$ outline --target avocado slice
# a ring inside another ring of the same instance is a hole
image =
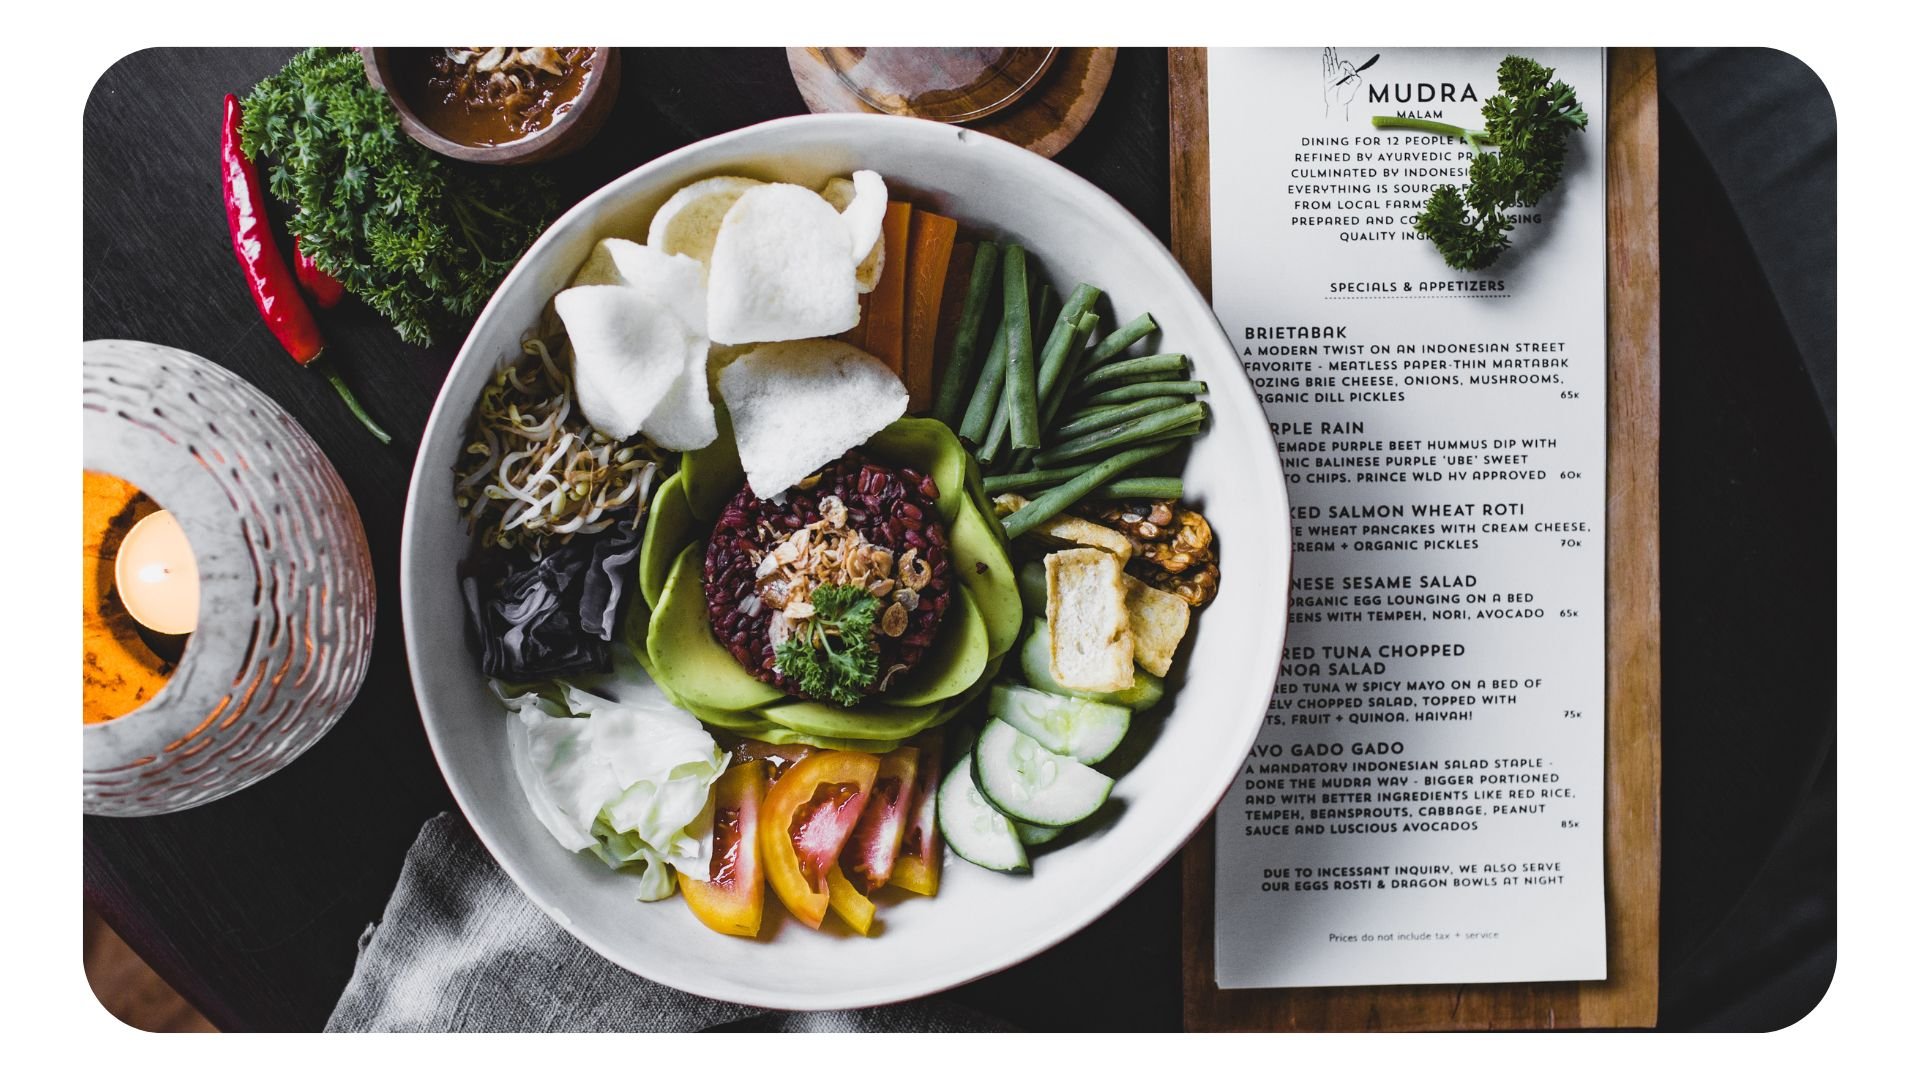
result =
[[[977,462],[946,425],[934,419],[902,418],[869,440],[863,448],[877,458],[923,470],[933,477],[940,492],[935,507],[947,524],[952,572],[972,598],[986,628],[990,655],[998,656],[1010,650],[1019,634],[1023,616],[1012,569],[1006,553],[1007,543],[980,479]]]
[[[984,696],[991,683],[1001,670],[1006,656],[996,656],[989,660],[978,680],[959,695],[942,702],[937,724],[945,724],[966,712]]]
[[[767,704],[784,696],[782,691],[753,677],[711,633],[702,581],[701,544],[689,543],[676,558],[648,627],[646,642],[654,676],[667,693],[699,716],[703,710],[743,711]]]
[[[657,607],[675,558],[688,544],[699,538],[699,525],[684,493],[685,471],[674,474],[657,489],[648,512],[639,558],[639,574],[641,591],[649,608]]]
[[[974,461],[944,424],[934,419],[904,418],[895,422],[870,439],[861,449],[877,459],[922,470],[933,478],[939,492],[936,508],[943,520],[952,521],[959,512],[966,495],[966,467]]]
[[[740,462],[729,415],[723,405],[716,403],[715,408],[718,436],[707,447],[682,453],[679,476],[683,478],[683,493],[694,516],[699,522],[709,524],[715,522],[726,505],[740,490],[745,483],[745,474]]]
[[[903,741],[895,739],[878,740],[833,738],[800,733],[762,720],[757,726],[732,729],[735,735],[777,745],[800,744],[828,750],[842,750],[883,754],[899,747]]]
[[[870,701],[851,709],[813,701],[794,701],[758,709],[759,714],[773,723],[803,735],[842,739],[887,740],[905,739],[934,724],[942,711],[938,703],[915,706],[889,706]]]
[[[1039,615],[1046,612],[1048,601],[1045,566],[1042,561],[1035,560],[1024,563],[1017,571],[1017,583],[1024,606],[1028,611]]]
[[[947,610],[936,638],[912,671],[904,673],[892,687],[875,698],[889,705],[912,706],[936,703],[960,694],[977,682],[989,658],[989,645],[985,625],[967,589],[951,590]]]
[[[990,654],[996,656],[1006,653],[1018,638],[1025,615],[1015,577],[997,522],[986,509],[983,495],[980,502],[970,497],[949,524],[950,566],[955,580],[969,593],[983,620],[987,633]]]
[[[766,721],[756,710],[736,710],[718,709],[707,706],[692,706],[675,698],[676,705],[686,709],[707,725],[750,738],[755,737],[768,726]]]
[[[654,669],[646,645],[652,611],[643,596],[633,598],[629,605],[627,615],[621,631],[621,641],[650,678],[654,678]]]

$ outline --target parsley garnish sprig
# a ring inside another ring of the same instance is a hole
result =
[[[879,655],[875,640],[875,622],[879,612],[879,600],[864,590],[851,585],[824,585],[813,589],[807,598],[815,611],[794,634],[775,648],[775,664],[782,673],[797,680],[804,695],[849,707],[859,704],[878,675]]]
[[[1569,133],[1586,128],[1588,117],[1568,83],[1554,79],[1554,70],[1525,57],[1509,55],[1498,67],[1499,92],[1488,98],[1482,109],[1486,130],[1476,131],[1432,120],[1391,116],[1373,116],[1374,127],[1422,130],[1463,139],[1475,150],[1464,191],[1450,184],[1435,187],[1415,224],[1439,249],[1446,264],[1457,269],[1478,270],[1490,266],[1511,243],[1508,233],[1513,227],[1510,208],[1535,204],[1559,183],[1564,167]]]
[[[250,156],[272,158],[266,182],[274,197],[295,207],[286,225],[319,267],[386,318],[404,341],[424,346],[478,312],[505,274],[560,208],[552,178],[539,169],[472,166],[440,158],[405,134],[387,94],[369,84],[359,53],[351,49],[313,47],[256,86],[244,102],[243,147]]]

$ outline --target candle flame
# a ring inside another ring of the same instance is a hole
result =
[[[200,586],[198,568],[183,528],[170,512],[162,509],[138,521],[122,541],[116,556],[116,587],[122,604],[133,618],[150,629],[167,634],[192,633],[197,623]]]

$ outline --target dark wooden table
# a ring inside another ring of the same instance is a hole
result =
[[[423,350],[405,345],[371,312],[351,301],[324,317],[330,356],[396,441],[382,448],[359,428],[323,380],[295,368],[259,321],[231,255],[215,179],[221,100],[279,68],[290,49],[142,51],[121,61],[98,82],[85,114],[85,338],[139,338],[190,350],[234,370],[293,412],[334,462],[357,502],[369,537],[381,602],[372,667],[356,703],[329,735],[284,771],[245,791],[197,810],[151,819],[86,819],[85,894],[112,926],[176,988],[223,1030],[309,1030],[322,1025],[352,971],[359,933],[381,915],[409,844],[426,818],[454,806],[426,743],[409,682],[396,598],[402,508],[419,433],[461,341],[449,338]],[[619,104],[592,146],[566,162],[563,183],[576,198],[666,150],[751,123],[806,112],[780,50],[630,50]],[[1173,871],[1163,871],[1107,918],[1042,957],[961,991],[962,1000],[1018,1023],[1023,1015],[1059,1017],[1058,987],[1085,981],[1119,991],[1093,1016],[1061,1019],[1091,1027],[1151,1029],[1178,1025],[1178,891]],[[1102,186],[1165,239],[1167,167],[1164,59],[1158,50],[1128,50],[1090,127],[1057,159]]]
[[[1755,1029],[1791,1022],[1816,1002],[1833,970],[1835,450],[1832,423],[1832,113],[1773,123],[1774,117],[1825,102],[1817,81],[1783,54],[1673,52],[1661,56],[1662,111],[1664,715],[1662,1026]],[[365,520],[381,597],[374,662],[358,701],[327,738],[270,780],[197,810],[146,820],[86,819],[84,895],[124,939],[224,1030],[317,1030],[351,974],[359,933],[380,917],[407,848],[425,819],[454,806],[430,754],[411,694],[395,598],[402,507],[417,437],[460,342],[413,349],[353,301],[325,317],[331,356],[396,441],[381,448],[358,427],[323,380],[293,367],[256,316],[230,252],[215,178],[221,100],[279,67],[291,50],[155,50],[126,57],[98,82],[84,116],[85,338],[132,337],[185,348],[231,368],[292,411],[339,469]],[[958,1000],[1022,1026],[1046,1030],[1170,1030],[1181,1022],[1178,875],[1165,869],[1104,918],[1043,956],[954,992]],[[619,103],[604,132],[563,173],[575,198],[670,148],[762,120],[805,111],[779,50],[632,50]],[[1107,190],[1164,239],[1167,234],[1168,167],[1164,52],[1126,49],[1092,125],[1057,159]],[[1803,188],[1770,178],[1825,178],[1811,215]],[[1806,137],[1823,120],[1828,142]]]

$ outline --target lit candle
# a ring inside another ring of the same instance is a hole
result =
[[[172,513],[161,510],[142,518],[130,529],[115,556],[115,585],[128,614],[148,628],[162,634],[187,634],[196,630],[201,578],[187,536]]]

